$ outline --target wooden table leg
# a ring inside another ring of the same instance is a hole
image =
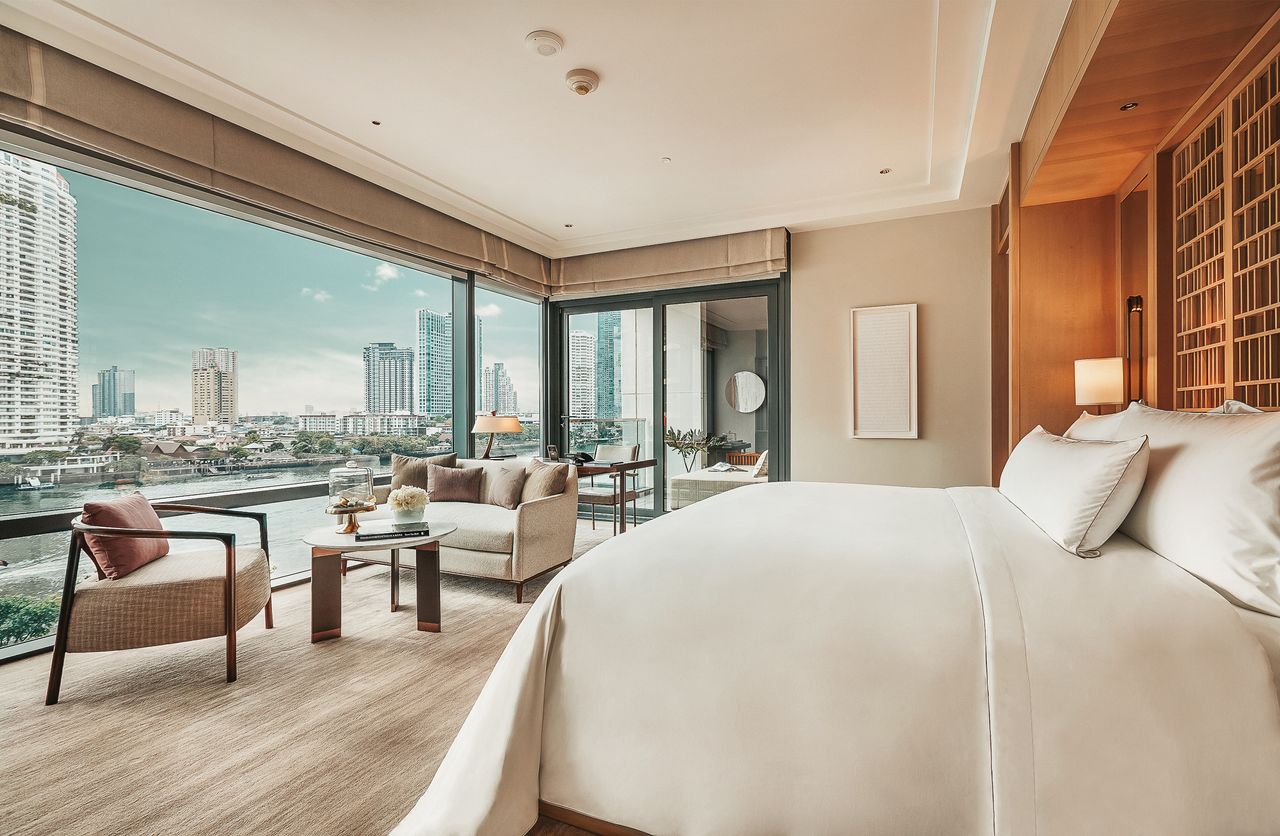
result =
[[[391,612],[397,612],[399,604],[399,566],[400,549],[392,549],[391,552]]]
[[[619,523],[618,534],[625,533],[627,529],[625,501],[625,472],[613,474],[615,508],[620,516]]]
[[[341,552],[317,548],[312,548],[312,575],[311,590],[312,630],[311,639],[312,643],[341,637]]]
[[[433,542],[415,548],[416,572],[416,598],[418,630],[430,632],[440,632],[441,618],[440,568],[438,543]]]

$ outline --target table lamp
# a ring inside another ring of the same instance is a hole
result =
[[[486,415],[482,414],[477,416],[472,432],[474,434],[489,433],[489,438],[487,446],[481,459],[490,459],[495,433],[518,433],[522,431],[522,427],[518,419],[514,416],[498,416],[495,410]]]
[[[1080,406],[1120,404],[1125,401],[1124,388],[1124,357],[1111,357],[1110,358],[1082,359],[1075,361],[1075,403]]]

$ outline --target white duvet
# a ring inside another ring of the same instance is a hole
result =
[[[777,483],[739,489],[653,521],[592,551],[549,583],[513,637],[427,792],[396,830],[397,834],[523,834],[536,822],[539,800],[651,834],[1280,834],[1280,707],[1266,655],[1226,601],[1196,578],[1123,537],[1113,538],[1099,559],[1085,560],[1063,551],[992,488],[928,489]]]

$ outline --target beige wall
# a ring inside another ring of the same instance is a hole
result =
[[[792,442],[792,479],[797,480],[876,483],[916,486],[990,485],[990,210],[975,210],[794,234],[792,240]],[[850,308],[917,302],[919,337],[919,440],[850,439]]]

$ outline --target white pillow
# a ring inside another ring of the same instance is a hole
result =
[[[1066,430],[1065,437],[1078,440],[1115,440],[1124,412],[1104,415],[1092,415],[1086,411]]]
[[[1243,402],[1235,400],[1226,400],[1220,408],[1219,412],[1226,414],[1251,414],[1263,412],[1261,410],[1253,407]]]
[[[1136,404],[1126,415],[1120,433],[1148,435],[1151,447],[1150,470],[1145,486],[1121,531],[1187,570],[1239,604],[1280,617],[1280,413],[1236,414],[1225,420],[1220,413],[1167,412]]]
[[[1094,557],[1125,519],[1142,487],[1148,463],[1148,448],[1145,436],[1124,441],[1081,440],[1058,437],[1038,426],[1022,439],[1011,454],[1002,473],[999,490],[1049,536],[1070,552],[1085,557]]]

